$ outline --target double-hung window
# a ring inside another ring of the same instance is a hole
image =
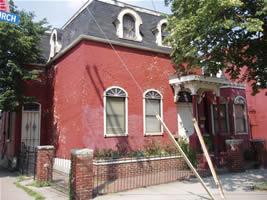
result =
[[[157,91],[153,90],[150,90],[146,92],[144,96],[144,134],[147,135],[160,135],[164,132],[163,131],[160,121],[156,118],[157,113],[162,119],[162,98],[161,94]]]
[[[247,122],[246,106],[245,99],[243,97],[239,96],[235,98],[234,104],[234,108],[235,126],[235,133],[237,134],[248,133]]]
[[[105,136],[126,136],[128,131],[127,124],[127,93],[121,88],[117,87],[113,87],[105,91],[105,101],[104,99],[105,105],[105,112],[104,116],[105,126]]]
[[[217,105],[212,105],[213,119],[213,124],[214,124],[213,128],[213,132],[217,134],[218,133],[222,133],[227,134],[229,132],[228,121],[228,110],[227,112],[228,107],[226,103],[222,103],[221,105],[220,103],[220,107],[219,116],[218,113],[218,109]],[[220,123],[220,127],[219,125]]]

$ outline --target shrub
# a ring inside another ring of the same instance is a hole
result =
[[[204,135],[203,138],[209,152],[213,151],[213,144],[212,137],[209,135]]]
[[[162,155],[163,151],[159,142],[155,140],[148,140],[144,146],[144,152],[145,156],[151,156]]]
[[[194,166],[196,167],[198,163],[197,162],[197,155],[195,151],[191,148],[188,142],[185,138],[179,138],[178,141],[179,144],[182,149],[186,155],[193,165]]]

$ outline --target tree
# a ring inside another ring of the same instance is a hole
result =
[[[183,75],[189,72],[196,67],[204,67],[208,73],[215,74],[220,70],[224,70],[232,79],[244,82],[245,81],[250,82],[254,95],[261,89],[265,89],[267,85],[267,0],[165,0],[166,4],[171,3],[172,13],[168,18],[168,29],[171,33],[167,39],[171,45],[173,50],[171,55],[173,60],[177,67],[177,71],[179,75]],[[181,63],[188,63],[187,69],[181,67]]]
[[[10,1],[10,12],[20,15],[20,25],[14,25],[4,22],[0,22],[0,110],[7,111],[12,111],[14,110],[24,103],[33,100],[33,97],[27,97],[23,95],[23,83],[28,80],[36,80],[39,74],[38,70],[33,70],[25,68],[29,64],[39,63],[43,62],[39,48],[39,44],[41,37],[48,28],[47,23],[45,19],[38,22],[33,22],[34,14],[30,12],[23,11],[19,11],[12,1]]]

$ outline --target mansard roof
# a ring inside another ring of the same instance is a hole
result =
[[[61,35],[60,42],[62,46],[61,51],[63,51],[80,37],[83,36],[90,36],[94,38],[98,38],[103,41],[112,41],[116,44],[122,44],[123,46],[138,47],[142,49],[150,49],[154,51],[169,54],[170,52],[170,48],[159,46],[156,42],[155,28],[161,19],[165,18],[165,14],[147,9],[142,8],[123,3],[115,0],[89,0],[82,8],[73,15],[59,31]],[[119,14],[122,10],[127,8],[133,10],[141,17],[142,21],[141,25],[140,30],[142,37],[142,41],[135,41],[119,38],[116,33],[116,20]]]

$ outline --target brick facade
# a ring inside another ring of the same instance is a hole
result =
[[[71,162],[70,183],[70,199],[75,200],[85,200],[92,199],[93,181],[93,150],[87,149],[84,149],[80,150],[72,150],[71,153]]]
[[[36,180],[39,181],[43,182],[44,181],[52,181],[53,168],[53,164],[55,149],[53,146],[39,146],[37,147],[37,151],[36,170]]]

